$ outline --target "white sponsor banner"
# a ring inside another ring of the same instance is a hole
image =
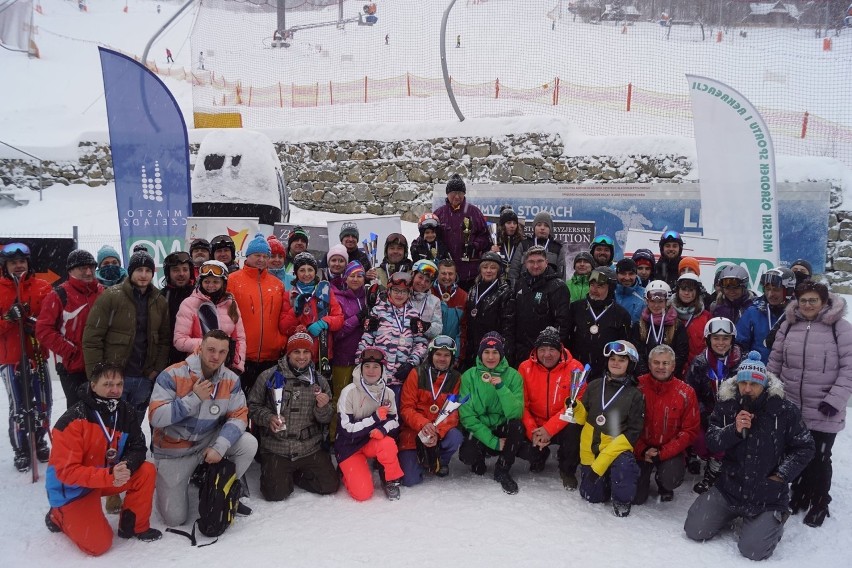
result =
[[[724,83],[701,76],[687,75],[693,110],[693,116],[701,189],[702,216],[704,235],[718,239],[718,260],[743,261],[750,265],[766,261],[771,267],[779,264],[778,203],[776,199],[775,156],[770,134],[760,114],[744,96]]]
[[[699,262],[701,282],[707,290],[712,290],[715,271],[718,245],[718,240],[706,237],[683,233],[684,247],[682,256],[695,258]],[[636,250],[642,248],[651,250],[654,254],[655,258],[660,259],[659,248],[660,232],[628,229],[624,257],[631,257]]]
[[[235,244],[237,258],[235,260],[241,265],[244,258],[244,251],[251,239],[259,232],[266,234],[268,230],[262,231],[257,218],[187,217],[187,223],[186,244],[184,250],[188,251],[192,240],[199,238],[205,239],[209,242],[217,235],[227,235],[231,237]]]

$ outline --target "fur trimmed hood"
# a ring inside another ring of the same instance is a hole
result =
[[[847,305],[845,299],[839,295],[834,293],[829,293],[828,302],[814,320],[830,326],[833,325],[844,317],[847,311]],[[787,321],[799,321],[804,319],[799,315],[798,310],[799,305],[797,300],[791,300],[787,306],[785,311]]]
[[[722,382],[718,390],[718,398],[720,402],[734,399],[738,394],[738,390],[736,386],[737,382],[736,375]],[[767,372],[768,383],[765,392],[769,398],[774,397],[784,399],[784,386],[780,378],[773,373]]]

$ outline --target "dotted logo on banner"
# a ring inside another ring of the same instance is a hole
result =
[[[153,178],[148,178],[146,168],[143,164],[141,168],[141,173],[142,193],[143,199],[161,202],[163,201],[162,180],[158,161],[155,161],[154,168],[154,174]]]

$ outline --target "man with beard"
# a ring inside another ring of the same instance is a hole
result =
[[[764,295],[754,300],[751,306],[747,308],[736,325],[737,329],[737,343],[744,351],[757,350],[761,355],[761,359],[764,363],[768,363],[771,342],[766,341],[771,330],[778,327],[779,323],[785,319],[785,309],[792,295],[796,285],[796,278],[794,273],[786,268],[775,268],[768,271],[761,276],[761,283]]]
[[[184,251],[170,253],[164,260],[163,268],[165,275],[165,286],[161,292],[168,304],[171,334],[168,339],[170,344],[169,357],[169,365],[185,360],[186,354],[176,349],[173,343],[173,334],[176,319],[181,303],[192,294],[195,288],[195,268],[193,264],[194,257]],[[198,247],[194,250],[198,252]]]

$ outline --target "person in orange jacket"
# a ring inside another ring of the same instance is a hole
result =
[[[0,375],[7,390],[9,402],[9,438],[14,451],[14,465],[19,472],[30,471],[32,450],[29,446],[24,417],[28,408],[35,409],[36,458],[42,463],[47,462],[50,451],[45,436],[49,427],[52,404],[51,382],[45,362],[45,354],[35,339],[35,324],[45,298],[51,291],[51,286],[45,281],[35,277],[35,271],[30,263],[30,247],[21,243],[8,243],[0,251],[0,316]],[[20,376],[18,372],[22,359],[20,321],[23,321],[24,337],[23,342],[30,368],[29,378],[30,402],[25,401]]]
[[[686,450],[698,436],[700,424],[698,401],[693,388],[675,377],[676,359],[673,349],[662,343],[649,351],[649,365],[650,373],[640,376],[638,388],[645,398],[645,418],[643,430],[633,450],[641,471],[633,504],[643,504],[649,496],[651,474],[656,470],[655,478],[661,502],[670,502],[673,498],[673,490],[682,483],[686,472]]]
[[[263,234],[257,233],[246,249],[246,257],[244,267],[240,270],[236,271],[229,277],[228,290],[236,300],[246,333],[246,352],[245,369],[239,379],[244,393],[249,393],[259,374],[269,368],[276,366],[285,346],[288,329],[296,328],[297,322],[281,281],[267,270],[267,266],[271,252],[270,247]]]
[[[574,371],[582,371],[585,366],[572,356],[569,350],[562,345],[558,330],[550,325],[540,332],[535,342],[535,349],[527,360],[520,364],[518,370],[523,378],[524,390],[524,410],[522,419],[528,440],[524,442],[530,453],[530,471],[542,472],[550,453],[549,445],[558,443],[559,449],[557,453],[561,479],[566,490],[575,490],[578,484],[576,470],[580,462],[579,449],[581,426],[560,419],[572,394],[572,375]],[[576,401],[585,391],[584,383],[574,395]]]

